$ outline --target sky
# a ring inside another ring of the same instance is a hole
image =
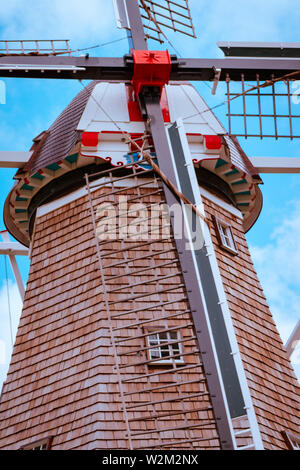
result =
[[[247,235],[252,258],[283,341],[286,341],[300,316],[300,196],[299,192],[300,174],[290,175],[263,175],[264,184],[262,188],[264,203],[259,219]],[[161,46],[150,41],[149,49],[168,49],[182,57],[223,57],[216,44],[217,41],[259,41],[296,42],[298,38],[300,12],[298,0],[273,0],[272,4],[258,0],[239,2],[235,0],[189,0],[197,36],[197,40],[166,31],[170,42]],[[111,0],[85,0],[84,5],[78,0],[26,0],[11,0],[1,7],[0,28],[0,41],[4,39],[70,39],[72,49],[100,46],[89,51],[91,56],[121,56],[129,52],[125,31],[116,28]],[[33,138],[48,127],[76,94],[82,89],[78,81],[17,79],[3,79],[6,90],[6,104],[0,104],[0,150],[28,151]],[[10,267],[6,280],[4,256],[0,256],[0,389],[7,372],[11,349],[9,309],[11,314],[12,330],[15,337],[21,307],[21,303]],[[239,139],[242,146],[248,156],[275,156],[300,157],[300,144],[296,141],[265,139]],[[210,85],[204,83],[194,85],[211,107],[224,101],[224,85],[220,85],[215,96],[211,96]],[[1,180],[0,199],[1,208],[13,183],[14,170],[0,169]],[[29,259],[18,257],[24,284],[28,278]],[[291,357],[296,373],[300,378],[300,348]],[[216,109],[216,113],[226,127],[226,110],[224,106]],[[1,210],[0,230],[5,229]]]

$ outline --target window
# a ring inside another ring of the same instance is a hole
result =
[[[174,363],[179,364],[183,364],[182,351],[182,346],[180,342],[180,335],[178,331],[165,331],[163,332],[154,332],[148,336],[148,344],[151,349],[149,349],[149,359],[153,361],[152,365],[166,364],[166,365]]]
[[[286,443],[289,450],[300,450],[300,435],[296,435],[292,433],[284,431],[283,430],[282,434],[284,438]]]
[[[32,443],[21,447],[20,450],[49,450],[51,449],[51,445],[53,438],[54,437],[49,437]]]
[[[237,254],[237,249],[232,230],[231,226],[227,223],[215,217],[213,218],[216,230],[218,240],[221,246],[221,247],[234,254]]]

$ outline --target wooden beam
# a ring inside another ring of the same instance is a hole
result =
[[[15,255],[28,256],[29,252],[29,249],[23,245],[18,242],[6,241],[2,242],[0,242],[0,255]]]
[[[0,151],[0,168],[22,168],[29,159],[31,156],[33,152],[31,151],[27,152],[17,151]]]
[[[10,262],[14,275],[18,288],[22,301],[24,300],[25,292],[25,290],[21,276],[14,253],[10,252],[8,254]],[[5,230],[0,232],[0,236],[2,236],[3,242],[7,244],[13,243],[10,240],[9,236],[8,231]],[[19,245],[22,247],[21,243]]]
[[[258,173],[300,173],[300,158],[282,157],[249,157],[252,164],[257,169]]]
[[[299,320],[289,338],[285,346],[286,349],[289,356],[290,358],[297,346],[300,341],[300,320]]]

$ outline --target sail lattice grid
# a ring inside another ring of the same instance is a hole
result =
[[[245,137],[257,137],[261,138],[269,137],[277,139],[280,138],[288,138],[292,140],[296,138],[300,138],[300,100],[299,96],[300,90],[300,81],[287,79],[283,80],[279,80],[272,77],[267,81],[262,81],[259,74],[256,74],[256,81],[250,82],[246,82],[243,72],[240,81],[232,81],[228,73],[226,78],[227,90],[226,94],[227,100],[228,131],[230,135]]]
[[[186,35],[192,37],[196,37],[189,6],[188,0],[155,0],[157,1],[149,0],[140,0],[140,6],[143,11],[141,15],[143,20],[144,28],[145,26],[146,37],[152,39],[156,40],[163,44],[164,40],[164,34],[161,28],[168,28],[172,30]]]
[[[71,55],[71,51],[68,39],[64,39],[54,40],[0,40],[0,56],[19,55],[55,55],[66,54]]]

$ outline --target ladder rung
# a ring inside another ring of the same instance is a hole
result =
[[[208,423],[202,424],[204,423],[198,424],[200,423],[195,424],[178,426],[167,428],[163,428],[155,430],[140,431],[135,433],[132,433],[131,436],[133,437],[141,435],[149,434],[166,432],[180,430],[195,429],[199,428],[202,429],[206,428],[207,430],[206,426],[210,426],[208,427],[214,426],[214,423],[211,421],[206,422]],[[214,428],[215,427],[211,428],[214,429]]]
[[[247,429],[246,429],[239,431],[233,434],[236,436],[240,436],[248,433],[251,433],[251,429],[249,428]]]
[[[196,442],[207,441],[205,442],[212,440],[218,440],[219,442],[219,438],[217,436],[215,437],[211,437],[188,439],[184,439],[177,441],[169,441],[165,443],[161,443],[154,445],[148,445],[145,447],[141,447],[135,449],[137,450],[148,449],[160,447],[167,447],[172,446],[179,444],[185,444]]]
[[[187,410],[182,410],[163,414],[159,414],[151,413],[151,415],[146,416],[138,418],[131,418],[127,420],[129,421],[135,421],[133,422],[140,421],[145,421],[155,419],[165,418],[179,415],[183,415],[200,412],[203,411],[209,411],[213,409],[211,405],[210,407],[195,408]],[[197,419],[200,421],[202,420]],[[147,413],[149,413],[148,410]]]
[[[193,325],[191,324],[193,323],[189,323],[185,325],[178,325],[173,327],[150,331],[147,333],[141,334],[143,335],[136,336],[133,338],[129,337],[125,339],[139,339],[147,337],[154,334],[158,334],[172,331],[176,331],[183,328],[187,328]],[[115,341],[115,345],[116,344],[122,341]],[[175,340],[176,343],[180,342],[180,340]],[[157,319],[153,319],[150,321],[157,321]],[[153,349],[156,347],[154,346],[153,345],[151,349]]]
[[[119,316],[143,311],[155,309],[161,306],[169,305],[183,301],[185,301],[187,300],[185,296],[181,298],[171,301],[166,302],[162,302],[158,304],[154,304],[153,306],[149,307],[149,306],[141,308],[131,310],[126,312],[122,312],[122,314],[118,315],[111,316],[111,319],[114,319],[119,317]],[[114,331],[126,328],[126,326],[122,326],[122,327],[113,328],[113,332]]]
[[[149,297],[155,295],[167,293],[180,288],[185,287],[185,284],[182,283],[169,288],[170,289],[163,289],[151,292],[149,292],[132,296],[133,297],[128,297],[126,298],[108,302],[110,306],[112,305],[124,303],[134,301],[138,299],[140,299],[144,297]]]
[[[175,260],[170,261],[157,265],[155,265],[155,268],[153,266],[146,268],[141,268],[137,270],[126,273],[113,276],[106,278],[106,281],[114,280],[119,278],[122,277],[134,276],[138,274],[144,273],[148,271],[154,271],[154,269],[162,268],[163,267],[169,266],[175,263],[179,263],[179,260],[177,259],[173,259]]]
[[[138,408],[144,406],[151,406],[155,404],[159,404],[163,403],[170,402],[182,401],[203,396],[208,396],[211,394],[208,392],[201,392],[203,393],[199,393],[182,396],[178,396],[177,398],[172,398],[170,397],[166,399],[162,400],[145,402],[143,403],[137,403],[133,405],[129,406],[126,406],[126,410]]]
[[[177,271],[172,274],[170,274],[162,276],[158,276],[152,279],[151,281],[147,280],[142,282],[138,282],[133,284],[127,284],[122,287],[121,286],[106,292],[109,294],[125,289],[129,289],[147,284],[148,285],[152,285],[152,283],[159,283],[159,281],[168,279],[181,275],[181,272]]]
[[[132,263],[136,261],[143,260],[157,256],[163,254],[167,254],[174,251],[175,250],[174,248],[170,250],[162,250],[155,253],[150,253],[150,254],[139,257],[134,258],[132,259],[124,260],[118,263],[113,264],[109,264],[105,266],[103,266],[103,269],[107,269],[116,267],[126,264]]]
[[[163,317],[159,317],[159,321],[177,317],[180,316],[191,313],[190,312],[190,310],[186,310],[175,314],[171,314]],[[152,319],[129,324],[125,325],[129,328],[136,327],[157,321],[157,319]],[[141,336],[134,336],[136,337],[129,336],[131,337],[126,337],[119,340],[116,340],[115,343],[116,344],[127,341],[133,340],[140,337]],[[189,319],[185,319],[183,320],[187,320]]]
[[[202,380],[196,379],[198,380],[179,382],[174,382],[164,385],[148,388],[143,389],[137,392],[136,390],[132,392],[130,392],[124,393],[124,396],[128,396],[133,395],[139,393],[150,392],[158,390],[167,388],[180,386],[189,384],[193,384],[198,383],[205,382],[205,379],[200,379]]]
[[[254,448],[255,450],[255,444],[249,444],[251,445],[247,445],[242,447],[238,447],[237,450],[246,450]]]
[[[177,368],[173,368],[173,367],[168,369],[168,370],[161,371],[148,374],[144,374],[126,379],[122,380],[122,383],[127,383],[135,380],[139,380],[139,381],[143,378],[158,376],[166,374],[169,374],[173,372],[179,373],[188,369],[198,368],[201,367],[201,369],[203,365],[204,364],[200,363],[199,364],[195,364],[187,366],[183,366],[181,367],[179,363]]]

